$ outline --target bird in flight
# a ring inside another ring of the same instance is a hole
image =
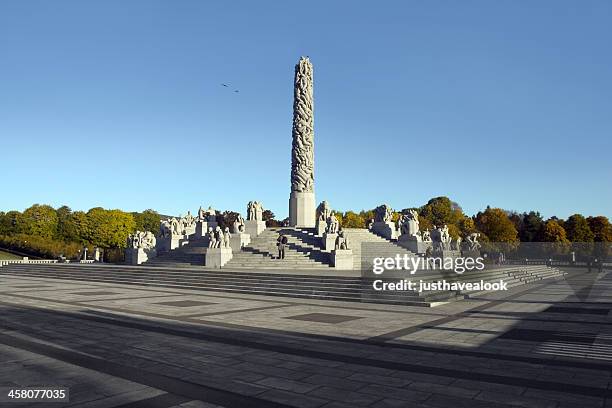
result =
[[[220,84],[225,87],[228,87],[228,85],[224,83]]]
[[[239,93],[239,90],[234,90],[235,93]]]

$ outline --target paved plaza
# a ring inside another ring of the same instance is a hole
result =
[[[612,366],[611,275],[570,269],[566,278],[519,286],[501,295],[493,294],[430,308],[262,296],[16,276],[0,274],[0,385],[13,387],[40,386],[61,386],[69,388],[70,403],[30,403],[29,406],[117,407],[315,407],[337,408],[362,407],[608,407]],[[5,403],[9,406],[28,406],[24,403]]]

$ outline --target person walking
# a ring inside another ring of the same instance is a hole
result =
[[[285,250],[288,241],[286,236],[281,233],[279,233],[279,235],[277,239],[278,257],[277,259],[284,259],[285,257]]]

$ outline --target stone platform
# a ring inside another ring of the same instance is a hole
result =
[[[21,275],[22,270],[1,267],[0,272],[0,386],[62,386],[70,388],[70,407],[165,407],[170,408],[277,407],[373,408],[392,407],[441,408],[452,407],[501,408],[603,407],[610,396],[610,346],[606,343],[611,282],[609,271],[600,274],[571,269],[565,279],[533,283],[511,289],[508,293],[481,295],[475,299],[443,305],[433,309],[396,305],[364,304],[178,288],[88,281]],[[37,403],[30,406],[67,406]]]

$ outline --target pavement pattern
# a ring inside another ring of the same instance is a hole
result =
[[[563,279],[528,284],[510,290],[430,308],[274,297],[176,289],[0,275],[0,387],[60,386],[69,388],[70,402],[4,403],[8,407],[221,407],[300,407],[304,408],[403,407],[526,407],[612,407],[610,383],[612,368],[612,273],[574,269]]]

